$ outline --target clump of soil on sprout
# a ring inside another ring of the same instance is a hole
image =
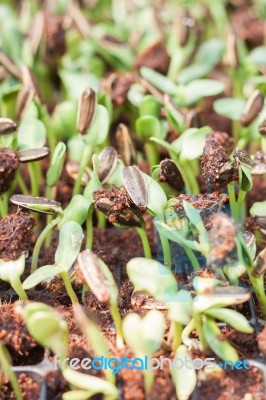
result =
[[[95,203],[95,207],[100,211],[102,211],[111,223],[116,223],[129,226],[141,226],[142,218],[144,211],[137,207],[131,200],[129,196],[125,187],[117,188],[113,186],[108,190],[100,189],[94,192],[93,196]]]
[[[175,205],[175,209],[178,215],[182,218],[186,216],[185,211],[183,205],[183,200],[188,202],[194,207],[199,210],[204,224],[206,229],[210,229],[212,225],[211,222],[212,218],[222,207],[226,203],[227,203],[229,198],[226,194],[222,194],[214,192],[210,194],[204,194],[192,195],[182,194],[178,197],[178,201]]]
[[[0,149],[0,193],[3,193],[8,190],[15,176],[15,174],[19,166],[19,161],[18,157],[17,152],[11,149]]]
[[[25,212],[20,209],[18,209],[16,213],[10,215],[0,220],[0,258],[5,261],[17,260],[21,256],[23,252],[27,252],[29,249],[31,241],[32,228],[33,228],[35,224],[35,220],[33,216]]]

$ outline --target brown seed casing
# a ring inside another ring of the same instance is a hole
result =
[[[16,171],[19,166],[19,163],[17,154],[14,150],[10,149],[0,149],[0,193],[3,193],[8,190],[15,176]]]
[[[262,135],[260,136],[266,137],[266,118],[259,126],[259,133]]]
[[[181,174],[175,162],[169,159],[164,159],[166,160],[161,161],[159,171],[159,181],[163,182],[167,182],[166,183],[177,191],[181,191],[182,190],[184,186],[184,182]]]
[[[91,124],[96,110],[97,100],[96,94],[94,90],[90,88],[86,88],[82,93],[81,97],[79,101],[76,126],[77,130],[81,135],[85,135],[87,132]]]
[[[251,158],[248,153],[244,150],[239,149],[235,149],[233,156],[235,159],[237,166],[240,164],[242,164],[247,167],[250,168],[254,167],[253,166],[253,162]]]
[[[0,135],[1,135],[9,134],[14,132],[17,130],[17,126],[16,122],[8,118],[0,118]]]
[[[90,250],[86,250],[78,254],[77,263],[86,283],[90,289],[96,297],[99,302],[104,303],[108,303],[111,296],[112,289],[109,282],[107,278],[104,274],[100,264],[101,260]]]
[[[266,271],[266,248],[260,252],[257,257],[255,266],[254,270],[252,274],[254,276],[258,276],[262,274]]]
[[[264,105],[264,97],[262,93],[258,90],[255,90],[251,95],[248,100],[246,106],[240,121],[243,126],[247,126],[251,124],[254,120],[256,118],[257,118],[262,109]]]
[[[187,8],[183,7],[182,7],[178,13],[176,19],[175,17],[174,26],[174,33],[177,38],[178,42],[181,46],[185,46],[189,38],[189,35],[192,28],[195,27],[195,21],[191,16]]]
[[[24,163],[33,161],[37,161],[42,159],[48,156],[50,152],[49,148],[45,147],[40,148],[25,150],[21,150],[17,152],[18,158],[20,163]]]
[[[230,29],[228,35],[227,34],[226,47],[226,57],[227,63],[230,68],[236,68],[239,64],[239,59],[237,45],[237,36],[234,30],[232,29]]]
[[[134,204],[138,207],[142,209],[146,209],[148,202],[148,190],[147,185],[145,179],[143,175],[137,167],[133,166],[123,167],[122,174],[122,179],[125,187],[129,196]]]
[[[10,202],[22,208],[24,208],[37,212],[48,214],[57,214],[58,210],[61,206],[62,205],[58,202],[53,200],[50,200],[44,197],[39,197],[22,195],[18,194],[19,195],[14,195],[10,198]],[[36,207],[40,207],[37,210]]]
[[[102,150],[99,155],[99,156],[98,177],[102,184],[106,183],[114,171],[117,165],[117,161],[118,157],[117,152],[113,147],[109,146]]]
[[[127,126],[121,123],[120,123],[117,128],[115,136],[116,140],[116,144],[118,149],[118,152],[121,158],[126,166],[130,166],[136,162],[136,152],[131,138]]]

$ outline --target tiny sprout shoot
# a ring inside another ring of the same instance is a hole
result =
[[[21,275],[24,273],[25,267],[25,254],[22,254],[17,260],[5,261],[0,259],[0,279],[10,283],[10,284],[15,291],[22,300],[26,300],[28,299],[27,295],[24,290],[20,279]]]
[[[1,371],[5,373],[7,375],[10,382],[12,388],[15,394],[17,400],[23,400],[22,394],[19,385],[16,375],[14,371],[12,371],[11,364],[11,358],[9,353],[7,349],[3,345],[0,341],[0,367]]]

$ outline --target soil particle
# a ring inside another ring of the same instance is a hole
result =
[[[161,42],[157,42],[145,50],[137,56],[135,63],[135,67],[138,68],[145,66],[155,70],[163,74],[167,72],[170,62],[170,58],[164,46]]]
[[[262,354],[266,357],[266,325],[263,330],[258,334],[257,339],[259,349]]]
[[[25,324],[22,318],[15,310],[13,304],[4,304],[1,306],[0,321],[0,338],[1,342],[5,345],[10,353],[12,360],[13,365],[31,365],[36,364],[42,361],[43,357],[44,351],[29,334]]]
[[[0,149],[0,193],[3,193],[8,190],[8,189],[14,178],[16,171],[19,166],[18,156],[16,152],[14,150],[10,149]]]
[[[10,215],[0,220],[0,258],[5,261],[16,260],[21,256],[23,252],[27,252],[29,249],[31,241],[32,228],[33,228],[35,224],[35,220],[33,216],[29,214],[18,209],[16,213]]]

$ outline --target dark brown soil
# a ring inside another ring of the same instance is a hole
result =
[[[0,149],[0,193],[3,193],[8,190],[15,176],[16,170],[18,169],[19,165],[18,156],[16,152],[14,150],[10,149]]]
[[[20,373],[18,377],[18,380],[23,398],[23,399],[28,400],[39,400],[40,391],[41,389],[40,384],[35,381],[34,380],[34,379],[25,373]],[[16,397],[14,393],[11,389],[9,384],[7,376],[4,375],[2,384],[1,389],[3,393],[4,397],[2,398],[5,400],[16,400]]]
[[[0,258],[5,261],[16,260],[21,256],[23,252],[27,252],[29,250],[31,243],[31,239],[32,229],[35,224],[35,220],[33,216],[29,214],[18,209],[16,213],[10,215],[0,220]]]
[[[127,95],[131,85],[136,81],[136,77],[131,73],[126,72],[128,73],[123,73],[119,74],[113,73],[108,76],[104,81],[103,84],[105,89],[110,95],[112,101],[114,105],[120,106],[124,104],[125,103],[127,99]]]
[[[266,357],[266,325],[262,331],[261,331],[257,337],[258,346],[261,353]]]
[[[264,27],[263,20],[260,20],[255,16],[250,7],[245,6],[238,9],[236,13],[233,16],[232,21],[232,25],[235,30],[240,38],[246,42],[250,48],[257,46],[263,45]]]
[[[31,365],[36,364],[42,361],[44,353],[43,348],[39,346],[29,333],[26,327],[22,318],[14,309],[13,304],[4,304],[1,306],[0,321],[0,339],[2,343],[6,346],[10,353],[12,360],[13,365]]]

